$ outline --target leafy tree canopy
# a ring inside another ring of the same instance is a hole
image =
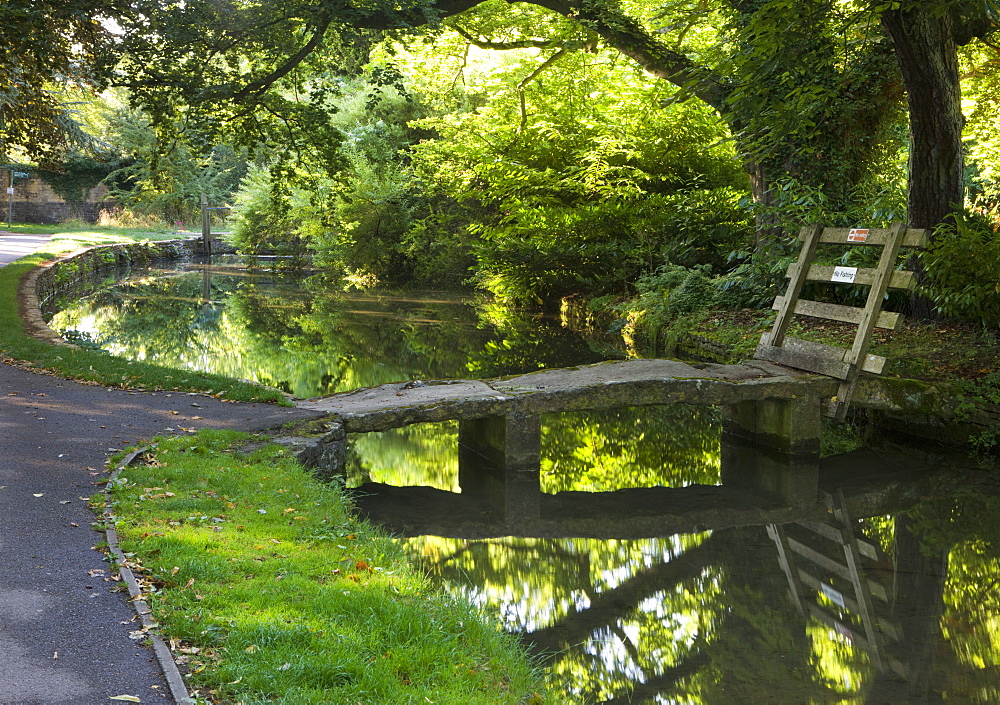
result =
[[[6,48],[0,71],[0,153],[22,148],[30,158],[46,162],[57,162],[71,141],[86,139],[69,117],[56,90],[56,85],[100,86],[113,55],[114,34],[101,22],[107,18],[123,18],[129,10],[126,0],[5,0],[0,6],[0,45]]]

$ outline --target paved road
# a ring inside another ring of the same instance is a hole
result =
[[[115,591],[103,555],[92,547],[104,537],[90,528],[94,517],[84,500],[98,489],[94,484],[109,452],[182,426],[255,430],[269,428],[310,413],[271,405],[225,403],[209,397],[174,393],[136,393],[85,385],[0,364],[0,705],[91,705],[114,702],[107,698],[125,694],[137,696],[145,703],[169,703],[166,685],[151,652],[128,637],[136,627],[126,593]],[[23,236],[0,235],[0,262],[9,262],[39,246]]]
[[[4,231],[0,231],[0,266],[10,263],[17,259],[33,253],[50,241],[50,235],[27,235],[11,233]]]

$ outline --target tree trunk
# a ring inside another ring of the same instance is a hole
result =
[[[951,17],[947,14],[938,17],[928,8],[932,3],[927,2],[907,10],[886,11],[882,18],[883,25],[892,38],[907,94],[910,136],[908,219],[911,226],[930,228],[946,220],[949,214],[963,206],[963,163],[962,134],[964,119],[961,110],[961,94],[956,46]]]
[[[744,167],[749,177],[752,198],[757,207],[754,212],[754,254],[761,256],[773,256],[777,245],[787,238],[787,234],[779,223],[779,219],[775,213],[769,212],[768,206],[772,205],[775,199],[772,189],[773,184],[767,167],[758,160],[744,160]]]
[[[947,220],[949,215],[964,206],[962,129],[964,125],[956,45],[950,14],[937,15],[930,10],[930,1],[902,10],[886,11],[882,17],[882,25],[892,38],[907,94],[910,137],[908,176],[908,221],[912,227],[931,228]],[[932,301],[915,294],[909,302],[909,314],[920,319],[935,318]],[[920,263],[914,256],[907,265],[921,277]]]

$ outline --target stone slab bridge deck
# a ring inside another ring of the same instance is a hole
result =
[[[388,384],[297,402],[298,407],[326,414],[339,420],[347,433],[381,431],[418,423],[517,415],[523,416],[618,407],[682,403],[700,405],[732,406],[743,402],[790,401],[805,398],[814,403],[831,397],[837,392],[837,382],[826,377],[808,374],[766,362],[752,361],[735,365],[691,364],[662,358],[606,362],[571,368],[550,369],[504,378],[480,380],[422,381]]]
[[[680,403],[723,407],[725,435],[781,457],[780,470],[763,467],[759,461],[743,475],[752,479],[750,486],[785,502],[802,502],[815,497],[814,488],[801,489],[799,482],[789,484],[789,467],[813,466],[818,459],[822,405],[837,393],[839,381],[755,360],[737,365],[691,364],[672,360],[650,359],[607,362],[571,368],[551,369],[509,377],[483,380],[421,381],[390,384],[298,402],[296,406],[326,415],[329,433],[307,446],[298,457],[324,474],[342,473],[347,434],[380,431],[421,423],[459,420],[459,475],[487,474],[499,478],[538,472],[540,458],[541,414]]]

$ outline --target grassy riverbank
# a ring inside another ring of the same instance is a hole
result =
[[[977,380],[1000,370],[1000,338],[980,327],[943,321],[925,322],[908,320],[899,331],[875,330],[869,352],[888,358],[886,374],[920,380],[939,381]],[[751,358],[762,333],[770,330],[775,314],[771,311],[742,310],[738,311],[710,311],[694,315],[682,324],[686,333],[679,346],[703,344],[716,345],[727,360],[742,360]],[[794,337],[850,348],[857,326],[815,319],[798,319],[788,333]]]
[[[516,642],[468,605],[442,596],[407,560],[399,546],[375,528],[350,516],[350,502],[339,488],[319,483],[273,444],[248,453],[233,451],[247,436],[232,432],[203,432],[194,437],[165,439],[138,464],[123,471],[112,489],[123,550],[133,556],[165,637],[191,674],[187,678],[203,702],[224,703],[366,704],[439,703],[496,705],[541,702],[537,674]]]
[[[259,401],[284,403],[284,395],[277,390],[219,375],[178,370],[143,362],[128,362],[98,350],[56,346],[35,339],[26,334],[19,312],[18,290],[20,279],[38,265],[77,250],[95,245],[177,238],[177,233],[90,226],[83,224],[72,227],[62,226],[13,226],[8,232],[52,234],[52,240],[47,246],[0,269],[0,354],[7,363],[38,370],[45,370],[64,377],[109,387],[140,389],[160,389],[207,393],[235,401]]]

